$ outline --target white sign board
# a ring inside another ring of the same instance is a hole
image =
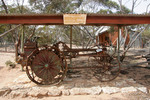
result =
[[[87,15],[85,14],[64,14],[63,17],[64,24],[69,25],[83,24],[86,24],[86,19]]]

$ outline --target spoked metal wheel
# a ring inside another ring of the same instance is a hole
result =
[[[120,64],[117,58],[113,58],[108,55],[108,54],[104,52],[103,54],[99,54],[96,56],[94,56],[95,60],[94,63],[96,66],[100,66],[98,68],[93,70],[94,72],[94,76],[99,80],[103,82],[110,81],[114,79],[119,75],[120,71]]]
[[[44,48],[44,47],[40,50],[38,49],[36,50],[29,56],[27,61],[26,72],[30,80],[37,84],[48,85],[53,84],[57,84],[62,81],[66,73],[67,69],[67,65],[66,60],[64,56],[63,52],[60,52],[59,49],[58,49],[54,47],[48,47]]]

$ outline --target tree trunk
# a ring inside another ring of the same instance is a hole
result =
[[[8,10],[6,5],[4,1],[5,0],[1,0],[3,5],[3,9],[4,8],[6,13],[8,14]]]
[[[120,61],[122,62],[124,59],[126,54],[129,49],[130,47],[131,49],[131,47],[135,41],[140,35],[141,34],[142,34],[144,30],[148,28],[149,24],[135,37],[136,38],[132,40],[128,45],[126,49],[126,51],[125,49],[121,57]]]

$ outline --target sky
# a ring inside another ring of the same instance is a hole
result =
[[[134,12],[138,13],[138,14],[142,14],[143,13],[146,12],[146,9],[149,3],[150,4],[150,0],[137,0],[137,5],[135,9]],[[133,0],[122,0],[123,2],[121,3],[130,9],[132,8],[132,2]],[[119,3],[118,0],[112,0],[112,1],[116,1],[118,3]],[[150,12],[150,5],[148,10],[148,12]],[[134,0],[135,1],[135,0]]]
[[[137,0],[137,4],[138,4],[135,9],[134,12],[138,14],[142,14],[142,13],[146,12],[146,7],[147,9],[148,4],[150,4],[150,0]],[[132,1],[134,0],[122,0],[122,4],[126,6],[127,8],[131,9],[132,7]],[[10,4],[15,2],[17,0],[8,0],[7,2]],[[28,0],[24,0],[25,4],[24,2],[24,5],[28,5],[27,1],[28,3]],[[113,0],[111,1],[117,1],[115,2],[119,3],[118,0]],[[150,5],[148,11],[149,13],[150,11]],[[23,0],[18,0],[21,1]],[[141,2],[140,3],[140,1],[141,1]]]

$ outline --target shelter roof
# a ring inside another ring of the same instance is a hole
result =
[[[124,26],[128,25],[145,24],[150,24],[150,14],[143,15],[143,14],[111,14],[87,14],[86,20],[86,24],[84,25],[99,25],[103,26],[120,25]],[[63,14],[1,14],[0,17],[0,24],[17,24],[34,25],[64,25],[63,16]]]

